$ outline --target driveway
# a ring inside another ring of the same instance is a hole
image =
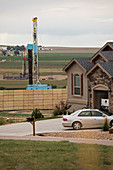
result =
[[[0,126],[0,136],[22,136],[26,135],[33,134],[33,129],[32,124],[28,122],[23,122],[25,123],[17,123],[11,124]],[[66,127],[65,129],[62,125],[62,118],[57,118],[59,119],[52,119],[39,121],[35,122],[35,131],[36,133],[51,132],[60,132],[65,131]]]

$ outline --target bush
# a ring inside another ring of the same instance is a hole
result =
[[[103,127],[102,128],[103,131],[108,131],[109,130],[109,126],[108,123],[107,118],[105,118]]]
[[[66,115],[67,111],[67,110],[72,106],[67,104],[69,103],[62,101],[60,101],[60,103],[55,105],[55,109],[53,113],[54,116],[61,115]]]
[[[51,87],[52,85],[52,89],[56,89],[57,87],[57,86],[52,84]]]
[[[31,115],[32,118],[34,115],[35,119],[41,118],[45,118],[44,117],[40,111],[40,110],[36,108],[35,111],[34,109]]]
[[[0,117],[0,125],[2,125],[6,124],[6,123],[3,117]]]
[[[57,110],[54,110],[53,113],[54,116],[57,116],[59,114]]]

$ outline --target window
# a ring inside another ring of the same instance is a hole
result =
[[[83,111],[85,112],[81,112],[78,116],[91,116],[91,112],[89,111]]]
[[[104,115],[100,112],[96,111],[92,111],[92,116],[101,116]]]
[[[81,90],[80,85],[80,75],[76,74],[74,76],[74,94],[76,95],[80,95],[80,88]]]

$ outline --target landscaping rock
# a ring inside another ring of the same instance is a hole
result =
[[[109,132],[110,134],[113,133],[113,127],[109,129]]]

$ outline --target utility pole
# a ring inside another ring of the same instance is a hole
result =
[[[40,82],[39,83],[38,70],[38,48],[37,33],[37,17],[36,17],[32,19],[33,23],[33,84],[39,84]]]

